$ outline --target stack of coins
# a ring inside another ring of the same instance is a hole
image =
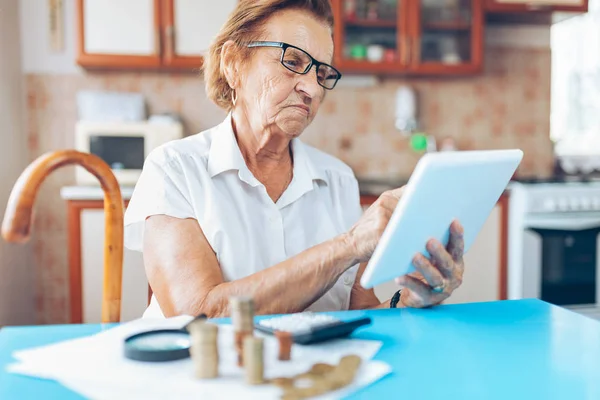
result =
[[[216,378],[218,375],[219,358],[218,353],[218,326],[214,324],[208,323],[202,320],[195,320],[187,327],[190,334],[191,343],[190,350],[190,354],[195,366],[196,377],[200,379],[207,379]]]
[[[278,359],[282,361],[287,361],[291,359],[291,350],[293,339],[292,341],[292,336],[290,332],[282,331],[276,331],[275,335],[279,342],[279,348]]]
[[[243,344],[245,374],[247,383],[253,385],[258,385],[264,383],[264,345],[263,338],[251,336],[245,336]]]
[[[244,337],[253,335],[254,328],[253,324],[254,320],[254,304],[252,299],[248,297],[232,297],[230,300],[230,311],[235,333],[235,345],[238,358],[238,366],[243,366],[243,343]]]
[[[243,297],[232,297],[230,300],[230,309],[232,321],[235,331],[253,331],[254,315],[254,304],[252,299],[248,297]]]

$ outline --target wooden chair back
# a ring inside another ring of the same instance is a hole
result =
[[[29,239],[33,206],[40,186],[47,176],[60,167],[68,165],[78,165],[85,168],[99,180],[104,193],[105,229],[104,252],[104,273],[102,308],[102,323],[120,322],[122,281],[123,247],[123,225],[124,205],[119,185],[110,167],[100,158],[94,155],[73,150],[62,150],[47,153],[39,157],[28,166],[19,177],[12,190],[7,206],[2,225],[2,237],[9,242],[24,243]]]

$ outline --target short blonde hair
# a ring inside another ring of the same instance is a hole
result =
[[[262,32],[261,28],[269,17],[279,11],[289,9],[296,9],[308,11],[319,20],[325,22],[329,27],[333,27],[333,17],[330,0],[240,0],[219,33],[213,41],[205,58],[202,69],[204,76],[207,96],[218,106],[229,111],[232,107],[232,89],[229,85],[221,68],[221,51],[224,44],[230,39],[240,47],[240,55],[244,60],[248,55],[247,44],[260,38]]]

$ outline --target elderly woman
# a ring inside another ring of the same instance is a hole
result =
[[[212,45],[203,67],[208,97],[229,113],[221,124],[201,133],[165,144],[149,155],[126,212],[125,221],[125,241],[128,248],[143,251],[146,273],[154,294],[145,316],[168,316],[205,313],[210,317],[227,316],[229,296],[246,295],[254,299],[257,314],[290,313],[294,312],[399,307],[425,307],[435,305],[447,298],[461,283],[463,271],[462,226],[456,221],[450,226],[450,239],[447,249],[433,239],[426,245],[432,259],[416,254],[414,263],[419,272],[397,278],[399,290],[393,298],[381,303],[372,291],[360,287],[360,278],[402,193],[402,188],[385,192],[364,214],[360,206],[357,181],[351,169],[339,160],[303,143],[299,138],[316,115],[328,91],[333,89],[342,75],[331,65],[334,51],[332,36],[332,12],[328,0],[259,0],[240,1]]]

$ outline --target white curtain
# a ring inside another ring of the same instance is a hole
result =
[[[560,144],[569,142],[573,144],[592,141],[596,143],[600,142],[600,0],[589,0],[589,13],[554,24],[551,31],[552,62],[551,119],[551,138]]]

